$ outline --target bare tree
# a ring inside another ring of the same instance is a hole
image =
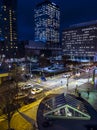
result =
[[[12,130],[10,126],[10,122],[13,115],[16,110],[17,110],[18,106],[16,102],[15,101],[15,96],[17,93],[18,92],[17,87],[15,81],[9,80],[7,81],[6,81],[1,85],[0,90],[0,97],[2,98],[2,102],[0,103],[2,112],[2,114],[5,114],[5,118],[7,119],[8,123],[8,130]]]
[[[17,111],[20,106],[18,102],[18,100],[15,100],[17,95],[18,95],[19,90],[18,83],[21,79],[21,75],[24,73],[26,73],[26,71],[23,71],[22,73],[22,71],[19,67],[15,66],[14,66],[12,71],[11,69],[8,80],[3,82],[0,87],[0,100],[1,98],[0,105],[0,110],[2,113],[0,114],[5,114],[5,117],[8,122],[8,130],[13,130],[10,126],[10,122],[13,115],[15,111]]]

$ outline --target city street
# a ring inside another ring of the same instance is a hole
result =
[[[37,84],[44,87],[44,90],[48,90],[56,88],[60,86],[62,86],[64,89],[65,90],[67,91],[67,83],[68,85],[68,90],[70,90],[76,88],[77,85],[78,87],[82,85],[83,84],[88,83],[86,82],[91,83],[92,81],[92,77],[87,78],[89,77],[86,75],[87,76],[83,78],[81,75],[81,78],[75,78],[77,79],[73,78],[63,78],[62,75],[58,75],[60,76],[56,76],[47,78],[47,82],[46,80],[45,82],[39,79],[38,79],[35,81],[34,81],[34,84]],[[33,82],[33,81],[32,79],[31,81],[28,82],[31,83]]]
[[[33,79],[30,80],[26,83],[33,83],[34,85],[38,85],[43,87],[44,89],[44,96],[43,93],[41,93],[39,94],[43,96],[38,96],[37,101],[25,106],[19,109],[19,111],[22,113],[17,113],[13,115],[13,117],[11,121],[11,127],[14,128],[16,129],[14,130],[21,130],[19,129],[26,130],[33,130],[33,128],[31,122],[32,122],[36,123],[36,119],[38,106],[40,102],[44,97],[45,96],[52,94],[59,94],[65,92],[66,94],[66,92],[70,93],[75,94],[74,91],[74,90],[76,87],[77,84],[79,91],[81,91],[82,97],[86,99],[86,100],[90,102],[91,105],[93,103],[92,100],[96,101],[96,96],[97,98],[96,93],[97,95],[96,91],[93,98],[93,96],[90,96],[93,95],[93,92],[90,93],[90,95],[89,99],[87,100],[87,95],[86,91],[88,86],[86,86],[87,82],[88,82],[88,78],[84,79],[83,78],[76,80],[78,79],[69,78],[68,83],[68,91],[67,88],[67,78],[63,78],[62,75],[58,75],[60,76],[55,76],[51,78],[47,78],[47,81],[42,81],[38,78],[37,80],[33,80]],[[7,125],[5,120],[1,115],[0,122],[0,129],[5,130],[6,130]],[[89,81],[90,83],[92,80],[92,78],[90,78]],[[36,96],[37,97],[38,93]]]
[[[88,125],[94,125],[93,122],[97,123],[97,116],[95,116],[97,113],[97,12],[97,0],[91,1],[87,1],[83,0],[79,1],[43,0],[27,0],[1,0],[0,3],[0,130],[40,130],[39,123],[41,126],[41,122],[38,122],[38,114],[40,118],[43,110],[43,119],[53,115],[56,116],[61,115],[64,121],[56,123],[55,127],[49,128],[45,128],[45,123],[41,130],[83,130],[97,130],[97,125],[95,128]],[[88,110],[85,114],[85,109],[79,109],[81,105],[77,100],[75,101],[76,105],[69,104],[70,102],[72,103],[73,98],[77,99],[87,106],[90,112],[95,117],[91,122],[91,118],[91,116],[87,114]],[[82,126],[86,129],[82,129],[80,122],[78,126],[77,122],[80,120],[78,119],[85,119],[90,121]],[[66,123],[63,116],[74,117],[75,123],[71,121]],[[52,97],[51,104],[42,101],[48,100]],[[43,104],[46,109],[43,109]],[[61,125],[58,127],[58,123]],[[70,129],[67,127],[70,126]],[[50,111],[46,110],[49,109]]]

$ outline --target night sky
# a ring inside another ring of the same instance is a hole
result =
[[[82,22],[92,21],[93,20],[97,20],[97,0],[51,0],[51,2],[53,2],[57,4],[58,5],[59,5],[61,12],[61,29],[66,28],[70,25]],[[41,2],[42,1],[44,0],[18,0],[18,23],[19,35],[19,39],[22,40],[32,40],[33,38],[34,33],[33,28],[34,30],[33,15],[33,9],[34,9],[36,4]]]

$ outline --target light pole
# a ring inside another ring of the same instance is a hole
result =
[[[11,66],[10,64],[8,67],[10,72]]]
[[[95,78],[95,72],[97,69],[97,68],[94,68],[93,73],[93,80],[92,78],[93,82],[94,88],[96,87]]]
[[[90,70],[89,72],[88,79],[88,84],[89,82],[90,74]]]
[[[68,92],[68,88],[69,82],[69,77],[67,77],[67,83],[66,84],[67,88],[67,92]]]

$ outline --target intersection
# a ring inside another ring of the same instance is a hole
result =
[[[66,87],[67,82],[67,78],[63,78],[62,75],[58,75],[60,76],[52,77],[53,78],[48,77],[47,79],[48,80],[44,82],[39,79],[35,80],[31,79],[26,83],[33,83],[33,85],[38,85],[42,87],[43,87],[45,96],[46,97],[47,95],[54,94],[60,94],[64,92],[65,93],[71,93],[75,95],[75,91],[74,91],[76,87],[76,83],[78,85],[78,89],[81,93],[81,96],[88,101],[91,105],[95,106],[97,105],[96,102],[97,92],[95,91],[94,90],[95,94],[93,92],[93,85],[91,84],[92,78],[89,79],[89,84],[88,82],[88,78],[84,79],[83,78],[79,79],[76,79],[70,78],[68,84],[68,92],[67,89],[67,85]],[[33,129],[32,125],[33,126],[29,120],[30,120],[35,123],[38,121],[36,121],[37,111],[38,107],[40,103],[44,97],[44,95],[42,96],[40,96],[36,95],[36,97],[38,96],[37,101],[34,102],[28,105],[26,105],[19,109],[19,111],[20,113],[16,112],[13,116],[11,122],[11,127],[15,129],[16,130],[21,130],[19,129],[26,130],[29,128],[29,130],[33,130]],[[3,120],[5,119],[1,117],[0,120],[0,129],[5,130],[6,130],[7,125],[7,121]],[[91,88],[92,88],[90,91],[90,95],[88,99],[87,97],[87,93],[86,91],[88,87]],[[21,112],[23,114],[20,114]],[[27,118],[29,117],[30,119]],[[40,82],[38,81],[40,80]]]

